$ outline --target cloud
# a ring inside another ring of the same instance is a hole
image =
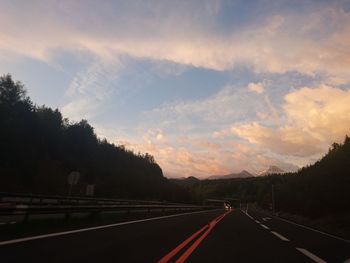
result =
[[[55,59],[55,51],[64,50],[76,53],[87,51],[103,60],[107,60],[125,54],[138,58],[145,58],[155,60],[167,60],[175,63],[218,70],[228,70],[245,64],[257,72],[282,73],[294,71],[310,75],[324,74],[330,83],[345,83],[349,81],[350,51],[350,13],[346,12],[339,3],[318,5],[314,8],[289,10],[281,8],[270,12],[264,11],[260,17],[241,26],[240,30],[234,29],[233,25],[221,25],[221,14],[226,7],[223,1],[206,1],[198,5],[197,1],[174,4],[170,2],[138,2],[129,4],[106,2],[99,4],[92,2],[71,1],[49,2],[31,2],[31,4],[15,4],[5,1],[2,5],[2,14],[0,18],[0,49],[4,52],[10,52],[50,62]],[[223,26],[225,30],[217,30]],[[260,8],[256,3],[256,8]]]
[[[344,90],[339,88],[335,88],[325,85],[321,85],[319,88],[313,88],[305,87],[290,93],[285,96],[286,103],[284,106],[284,110],[288,118],[288,125],[292,125],[299,128],[321,141],[325,141],[331,143],[333,140],[338,141],[343,140],[344,135],[350,132],[349,124],[350,126],[350,90]]]
[[[276,108],[265,93],[262,100],[255,100],[256,96],[244,98],[250,92],[245,88],[240,89],[232,86],[227,86],[217,93],[205,99],[192,102],[164,105],[160,108],[147,113],[151,119],[156,119],[159,126],[166,121],[162,131],[162,136],[168,131],[166,146],[157,142],[156,137],[159,132],[154,132],[149,148],[144,148],[145,142],[138,142],[137,146],[152,153],[161,164],[165,171],[171,174],[204,176],[212,174],[223,174],[247,169],[252,172],[256,172],[270,165],[276,165],[287,171],[295,170],[299,167],[315,161],[323,155],[334,141],[341,142],[344,138],[345,134],[349,134],[350,114],[350,91],[325,85],[321,85],[317,87],[305,87],[292,90],[285,95],[282,105]],[[249,114],[258,110],[267,114],[263,118],[258,114]],[[197,126],[188,120],[197,119]],[[183,137],[178,131],[178,127],[182,127]],[[189,126],[183,131],[183,127],[190,123],[194,126]],[[244,119],[239,118],[244,115]],[[183,159],[179,156],[183,154]],[[231,123],[231,127],[227,124]]]
[[[112,93],[114,94],[119,91],[116,88],[120,70],[123,68],[119,61],[114,61],[104,62],[96,61],[77,74],[71,82],[65,94],[69,100],[62,108],[62,113],[71,119],[76,121],[82,119],[90,119],[98,115],[103,108]]]
[[[180,177],[195,176],[201,178],[206,178],[211,175],[222,175],[234,172],[239,172],[244,169],[254,173],[266,168],[270,165],[276,165],[287,171],[296,170],[298,167],[283,160],[268,155],[263,151],[246,144],[238,143],[232,140],[224,145],[217,142],[213,142],[211,138],[202,138],[198,139],[190,137],[186,141],[186,147],[180,146],[173,142],[166,144],[159,143],[157,140],[150,140],[144,137],[142,142],[130,142],[130,140],[123,140],[124,144],[126,143],[127,147],[142,152],[147,152],[153,155],[162,168],[166,176],[171,177]]]
[[[9,60],[27,57],[42,61],[54,66],[65,61],[59,54],[63,53],[75,56],[84,66],[83,70],[77,73],[66,92],[66,102],[62,109],[63,114],[74,120],[85,118],[90,119],[100,115],[110,98],[120,93],[119,77],[125,66],[120,62],[123,57],[132,57],[136,62],[145,59],[152,64],[151,74],[163,76],[180,76],[190,68],[200,67],[235,75],[234,69],[245,69],[259,79],[242,80],[246,76],[240,76],[237,85],[229,84],[205,99],[168,101],[138,116],[141,123],[130,122],[131,127],[122,127],[122,123],[94,123],[99,133],[113,139],[121,139],[130,146],[143,152],[148,151],[154,155],[166,172],[170,174],[203,176],[233,172],[243,169],[259,170],[271,164],[291,168],[290,163],[307,162],[322,154],[332,141],[341,141],[349,127],[349,92],[336,87],[350,82],[350,13],[345,10],[340,2],[312,2],[308,8],[291,8],[274,3],[265,8],[265,1],[252,3],[252,11],[243,13],[238,4],[233,2],[229,10],[224,1],[102,1],[40,1],[20,2],[5,0],[1,2],[0,27],[0,56]],[[282,107],[279,101],[287,89],[277,88],[272,91],[271,86],[262,79],[293,73],[296,84],[291,86],[303,86],[297,82],[306,75],[329,84],[292,90],[284,98]],[[225,19],[224,13],[230,13],[230,19]]]
[[[274,152],[279,154],[294,155],[300,157],[304,157],[320,153],[323,149],[319,145],[319,141],[297,129],[293,127],[285,127],[277,129],[271,128],[266,127],[257,123],[253,123],[251,124],[247,124],[232,128],[231,131],[241,137],[249,141],[250,143],[258,145],[260,147],[268,149]]]
[[[262,100],[257,97],[252,97],[246,88],[232,85],[227,85],[207,98],[191,101],[177,101],[164,104],[149,111],[145,111],[143,115],[151,124],[155,119],[158,125],[163,125],[163,128],[169,128],[173,127],[177,129],[180,125],[182,132],[213,132],[223,125],[245,119],[254,118],[258,112],[265,112],[265,114],[274,115],[274,109],[267,97]]]
[[[268,127],[256,122],[249,123],[232,127],[231,131],[235,134],[245,139],[251,143],[267,149],[278,154],[295,156],[300,157],[310,157],[323,154],[333,141],[341,142],[344,139],[345,135],[350,133],[350,106],[348,102],[350,99],[350,91],[323,85],[319,87],[315,88],[306,87],[290,92],[285,96],[284,113],[284,122],[276,127]]]
[[[249,83],[247,88],[248,88],[249,91],[254,92],[260,94],[262,94],[263,93],[265,89],[264,90],[264,85],[261,83]]]

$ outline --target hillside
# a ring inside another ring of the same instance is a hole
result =
[[[184,187],[186,188],[191,187],[196,184],[200,182],[201,181],[197,178],[193,176],[190,176],[186,178],[174,178],[168,179],[175,184],[180,185],[178,186]]]
[[[141,198],[166,200],[187,201],[186,192],[176,185],[170,183],[163,175],[162,170],[149,153],[137,154],[127,149],[122,145],[115,145],[110,143],[105,139],[97,138],[93,128],[85,119],[75,123],[64,118],[58,109],[52,109],[48,107],[35,105],[26,94],[24,87],[20,82],[14,82],[9,74],[0,78],[0,136],[2,140],[0,151],[0,174],[1,178],[0,191],[66,195],[68,188],[67,178],[69,173],[76,171],[80,173],[79,183],[73,187],[73,195],[84,195],[87,184],[95,184],[95,195],[106,197]]]

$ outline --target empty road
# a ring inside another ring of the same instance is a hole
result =
[[[343,262],[350,258],[350,242],[331,236],[276,218],[268,216],[251,208],[248,213],[238,210],[226,211],[220,210],[190,213],[129,222],[64,232],[0,242],[0,262],[94,262],[185,262],[328,262]]]

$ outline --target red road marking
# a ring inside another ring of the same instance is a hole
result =
[[[232,211],[228,211],[214,219],[207,225],[203,227],[188,238],[179,245],[169,253],[160,260],[159,259],[158,263],[165,263],[167,262],[189,243],[199,235],[205,228],[209,228],[184,252],[176,262],[177,263],[183,263],[199,245],[206,237],[212,230],[215,226],[218,223],[228,214]]]
[[[203,231],[205,231],[203,230],[209,226],[207,225],[206,225],[203,227],[188,238],[184,241],[182,243],[169,253],[160,260],[159,259],[158,263],[165,263],[167,262],[174,256],[183,248],[189,243]]]

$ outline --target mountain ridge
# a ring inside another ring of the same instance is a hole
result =
[[[245,170],[240,171],[242,172],[237,173],[233,173],[225,175],[214,175],[210,176],[207,178],[205,179],[210,180],[224,179],[241,178],[245,178],[254,177],[254,175]]]
[[[285,171],[279,167],[274,165],[270,165],[268,168],[261,171],[257,173],[257,176],[265,176],[271,174],[281,174],[287,172]]]

